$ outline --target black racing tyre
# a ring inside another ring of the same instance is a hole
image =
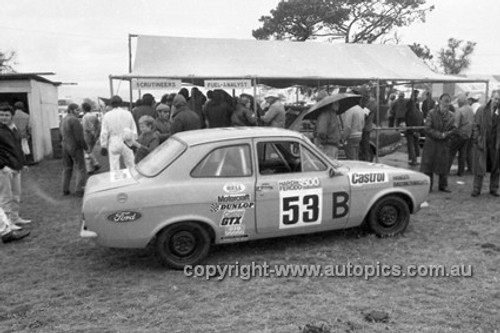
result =
[[[392,196],[387,196],[380,199],[376,202],[370,211],[368,218],[368,223],[371,229],[380,237],[388,237],[397,235],[405,231],[409,223],[410,215],[410,210],[406,201],[397,196],[391,195]]]
[[[195,265],[201,262],[208,254],[210,247],[210,238],[206,229],[198,223],[192,222],[182,222],[167,227],[161,231],[156,239],[155,246],[156,253],[161,263],[175,269],[183,269],[185,265]]]

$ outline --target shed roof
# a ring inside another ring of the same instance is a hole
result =
[[[62,82],[55,82],[47,79],[41,76],[42,75],[53,75],[53,73],[0,73],[0,81],[17,80],[33,80],[37,81],[51,84],[55,86],[59,86]]]

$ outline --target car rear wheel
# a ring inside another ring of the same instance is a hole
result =
[[[183,269],[185,265],[195,265],[202,261],[208,254],[210,247],[210,238],[207,230],[197,223],[193,222],[184,222],[172,225],[159,232],[155,245],[157,255],[161,263],[175,269]]]
[[[404,232],[409,223],[410,215],[410,211],[407,203],[402,198],[395,196],[386,196],[377,201],[370,211],[369,216],[368,223],[370,227],[378,236],[385,237],[393,236]]]

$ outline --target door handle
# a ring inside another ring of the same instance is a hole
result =
[[[274,189],[273,188],[269,183],[262,183],[264,184],[257,185],[256,188],[257,191],[270,190]]]

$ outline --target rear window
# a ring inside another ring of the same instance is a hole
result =
[[[185,143],[182,142],[175,138],[170,138],[150,153],[137,164],[136,167],[137,171],[142,175],[148,177],[152,177],[157,175],[164,169],[169,165],[179,156],[184,152],[187,147]]]

